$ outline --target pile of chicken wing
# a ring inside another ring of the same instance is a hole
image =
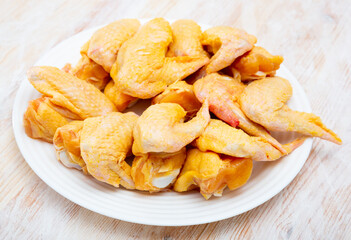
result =
[[[338,144],[342,143],[341,139],[323,124],[320,118],[314,114],[296,111],[289,108],[286,103],[292,95],[292,88],[288,80],[274,75],[284,58],[273,55],[263,48],[255,45],[256,38],[242,30],[226,26],[212,27],[203,32],[198,24],[191,20],[179,20],[171,24],[162,18],[156,18],[142,25],[135,19],[118,20],[96,31],[81,49],[81,58],[75,66],[68,64],[61,69],[48,66],[34,66],[27,72],[28,80],[43,97],[30,101],[24,116],[24,128],[29,137],[53,143],[58,160],[67,167],[78,169],[100,181],[118,187],[153,192],[174,190],[180,192],[196,189],[207,199],[213,195],[219,197],[227,186],[231,191],[242,186],[249,180],[253,167],[253,161],[275,161],[292,152],[303,143],[306,137],[318,137]],[[302,137],[282,145],[268,131],[298,132]],[[151,105],[139,116],[127,109],[137,101],[144,101],[151,98]],[[126,159],[133,159],[130,164]]]

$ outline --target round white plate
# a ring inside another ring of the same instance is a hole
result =
[[[76,170],[67,168],[57,161],[52,144],[29,138],[25,133],[22,121],[23,115],[28,105],[28,101],[39,97],[40,95],[30,84],[24,75],[23,81],[19,89],[15,100],[13,112],[13,125],[15,137],[19,148],[26,161],[37,175],[52,188],[61,195],[81,206],[101,214],[114,218],[135,223],[165,226],[176,226],[200,224],[221,220],[243,213],[256,207],[273,197],[289,184],[298,173],[308,157],[312,144],[312,139],[307,139],[304,144],[291,154],[278,161],[263,163],[254,163],[254,169],[251,177],[247,184],[234,191],[225,191],[221,198],[214,197],[206,201],[196,190],[185,193],[168,192],[153,194],[116,188],[97,181],[91,177],[87,176]],[[52,49],[35,64],[62,67],[68,62],[74,64],[78,61],[80,48],[98,28],[94,28],[80,33],[60,43]],[[301,111],[310,112],[310,106],[307,98],[302,88],[295,77],[282,65],[277,74],[289,80],[292,84],[294,93],[288,105],[292,108]],[[293,138],[295,134],[274,134],[280,141],[284,142]],[[202,24],[202,30],[209,27]]]

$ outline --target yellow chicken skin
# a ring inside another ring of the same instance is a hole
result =
[[[116,112],[103,116],[85,119],[83,127],[80,134],[80,145],[81,155],[87,167],[87,171],[95,178],[100,181],[119,187],[120,184],[128,189],[134,189],[135,187],[131,175],[131,168],[125,161],[126,156],[130,152],[133,140],[133,128],[138,118],[136,114],[130,112],[125,114]]]
[[[291,152],[298,147],[304,142],[304,139],[299,139],[295,140],[290,143],[282,145],[286,153],[284,154],[275,148],[263,138],[259,137],[251,137],[242,130],[234,128],[219,120],[211,120],[205,130],[200,137],[195,140],[194,145],[202,151],[211,151],[224,154],[235,157],[246,158],[251,158],[256,161],[274,161]]]
[[[81,156],[80,145],[80,134],[83,127],[83,121],[73,121],[57,129],[54,136],[53,141],[54,146],[57,158],[63,165],[69,168],[74,168],[82,171],[87,174],[86,164],[85,163]]]
[[[72,68],[71,64],[67,64],[61,69],[64,71],[72,74],[80,79],[84,80],[93,85],[100,90],[103,90],[110,79],[111,79],[109,73],[105,71],[103,67],[95,62],[87,56],[87,53],[89,45],[89,41],[83,45],[80,52],[81,56],[76,66]]]
[[[194,83],[194,88],[195,94],[199,101],[204,102],[207,98],[209,102],[209,109],[219,118],[233,127],[237,126],[242,129],[250,135],[262,137],[283,153],[286,153],[281,144],[275,139],[261,126],[248,119],[242,111],[237,101],[242,92],[244,91],[245,85],[237,80],[227,76],[221,75],[217,73],[212,73]]]
[[[248,85],[245,89],[239,100],[242,109],[246,115],[248,117],[253,121],[260,124],[269,130],[276,131],[293,131],[310,136],[317,137],[333,142],[337,144],[342,144],[341,139],[333,132],[324,125],[319,117],[311,113],[295,111],[289,108],[285,103],[289,100],[292,95],[292,88],[288,80],[280,77],[272,77],[259,80],[257,80]]]
[[[246,158],[236,158],[229,156],[222,155],[212,152],[203,152],[197,149],[192,149],[187,152],[186,161],[182,170],[174,186],[174,190],[178,192],[182,192],[190,190],[196,187],[196,186],[200,188],[200,193],[208,200],[212,195],[217,196],[222,196],[222,192],[227,186],[231,190],[237,189],[245,184],[251,176],[253,165],[252,159]]]
[[[172,40],[172,33],[171,28],[168,22],[161,18],[156,18],[143,25],[137,33],[133,37],[123,44],[118,54],[117,59],[112,68],[110,74],[117,86],[121,89],[124,94],[143,99],[152,98],[166,89],[166,87],[174,82],[181,80],[193,73],[206,64],[207,59],[199,57],[191,57],[187,56],[175,57],[166,57],[166,52]]]
[[[77,77],[90,83],[97,87],[98,89],[103,90],[110,79],[109,73],[113,64],[116,60],[118,52],[123,43],[132,37],[136,33],[140,26],[139,20],[133,19],[122,19],[114,22],[100,29],[93,34],[89,41],[84,44],[81,49],[81,58],[75,67],[73,69],[69,63],[62,69],[70,73],[71,73]]]
[[[106,72],[110,72],[113,64],[116,60],[118,52],[124,42],[133,37],[138,30],[140,26],[140,22],[136,19],[123,19],[111,23],[103,27],[95,32],[92,36],[89,42],[87,52],[87,56],[100,65],[104,68]]]
[[[169,49],[167,53],[167,57],[188,56],[197,56],[209,59],[208,54],[203,48],[201,42],[202,38],[202,34],[201,27],[197,23],[192,20],[188,20],[182,19],[183,20],[178,20],[171,24],[173,35],[173,40],[169,47]]]
[[[239,107],[235,105],[238,96],[244,91],[245,85],[228,76],[217,74],[219,73],[212,73],[198,80],[194,84],[194,89],[195,95],[200,102],[204,102],[207,98],[209,102],[209,107],[210,111],[214,113],[218,117],[232,126],[235,127],[239,125],[240,111]]]
[[[46,97],[42,97],[37,99],[30,101],[27,109],[24,114],[23,121],[26,134],[30,137],[36,139],[40,139],[47,142],[52,143],[53,139],[56,129],[69,123],[69,120],[64,117],[52,108],[52,104],[50,103],[50,99]]]
[[[117,110],[113,103],[101,92],[97,88],[83,80],[80,79],[55,67],[43,66],[33,67],[28,71],[27,75],[30,82],[38,91],[48,97],[55,110],[65,117],[78,120],[96,116],[104,115]]]
[[[137,101],[137,98],[124,94],[114,83],[114,81],[110,81],[107,85],[104,90],[104,93],[109,100],[113,102],[117,109],[117,111],[121,112],[125,110],[126,108],[132,104]]]
[[[209,63],[206,68],[206,73],[212,73],[217,72],[222,69],[232,64],[234,60],[248,51],[252,49],[257,40],[255,36],[249,34],[242,30],[234,28],[227,26],[216,26],[204,31],[203,36],[202,45],[208,46],[208,50],[214,54],[211,58]]]
[[[243,55],[237,59],[235,61],[232,65],[232,67],[240,72],[241,76],[241,80],[244,81],[259,79],[264,78],[267,76],[275,76],[275,71],[279,69],[280,65],[284,60],[282,56],[276,55],[272,55],[265,49],[261,47],[254,46],[253,49]]]
[[[108,73],[99,65],[93,61],[84,54],[82,54],[82,56],[75,67],[73,69],[70,64],[66,64],[63,69],[65,72],[70,73],[79,78],[80,79],[84,80],[93,85],[100,90],[103,90],[111,78],[110,77],[109,73]]]
[[[137,121],[133,132],[134,138],[133,149],[133,154],[139,156],[139,155],[151,152],[163,152],[170,153],[179,151],[188,144],[192,142],[196,138],[202,134],[210,119],[208,107],[208,103],[205,102],[194,118],[187,122],[183,123],[186,112],[179,104],[171,103],[163,103],[152,105],[144,111]]]
[[[140,156],[136,156],[134,160],[132,165],[131,174],[135,184],[135,188],[139,190],[152,192],[156,192],[163,191],[169,188],[175,181],[180,172],[186,157],[186,149],[182,148],[179,152],[171,153],[151,153],[143,154]]]
[[[179,81],[170,85],[164,92],[153,98],[152,103],[152,104],[163,103],[176,103],[180,105],[187,112],[187,116],[190,117],[194,116],[199,109],[200,109],[202,104],[199,101],[196,97],[193,90],[193,85],[188,84],[184,81]]]

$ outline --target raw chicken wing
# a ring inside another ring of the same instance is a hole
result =
[[[111,23],[96,31],[91,38],[88,43],[88,47],[86,52],[88,57],[103,67],[108,74],[111,70],[112,66],[116,60],[118,52],[124,42],[133,37],[140,27],[140,22],[136,19],[123,19]]]
[[[30,101],[27,109],[24,114],[23,121],[26,134],[30,137],[36,139],[40,139],[52,143],[53,139],[56,129],[69,123],[69,120],[63,116],[53,109],[52,105],[49,98],[45,97],[42,97],[37,99]]]
[[[32,67],[28,72],[27,76],[32,85],[40,92],[49,98],[51,103],[54,107],[54,109],[62,115],[69,118],[78,120],[96,116],[104,115],[110,112],[116,111],[116,108],[112,102],[101,92],[97,88],[83,80],[80,79],[55,67],[43,66],[39,67]]]
[[[192,149],[187,152],[186,162],[174,186],[174,190],[178,192],[182,192],[190,190],[197,186],[200,188],[200,193],[208,200],[212,195],[221,196],[223,191],[227,186],[231,190],[237,189],[246,183],[251,175],[253,164],[251,159],[245,158],[238,158],[222,155],[212,152],[203,152],[197,149]]]
[[[300,112],[292,110],[285,104],[290,98],[292,94],[292,88],[288,80],[280,77],[273,77],[255,81],[248,85],[245,89],[239,100],[242,109],[246,115],[253,121],[260,124],[269,130],[276,131],[293,131],[310,136],[318,137],[338,144],[342,143],[341,139],[333,132],[324,125],[319,117],[311,113]]]
[[[240,110],[236,104],[237,97],[241,94],[245,87],[245,85],[228,76],[221,75],[217,73],[212,73],[200,79],[194,83],[194,91],[197,98],[200,102],[204,102],[207,98],[209,102],[209,107],[210,111],[214,113],[218,117],[225,121],[232,126],[235,127],[240,123],[238,113],[240,114]]]
[[[237,101],[246,86],[237,80],[227,76],[221,75],[217,73],[212,73],[194,83],[194,89],[196,97],[202,102],[207,98],[209,102],[209,108],[217,117],[226,122],[233,127],[238,126],[250,135],[257,136],[264,138],[283,153],[286,153],[284,149],[279,142],[275,139],[261,126],[248,119],[242,111]]]
[[[173,40],[169,47],[169,49],[167,53],[167,57],[188,56],[197,56],[209,59],[208,58],[208,54],[203,48],[201,42],[202,38],[202,34],[201,27],[197,23],[192,20],[186,20],[182,19],[184,20],[179,20],[174,22],[171,26],[173,34]]]
[[[83,121],[73,121],[57,129],[54,136],[53,141],[57,158],[62,164],[69,168],[74,168],[79,170],[83,170],[84,173],[87,173],[86,165],[84,161],[81,156],[80,145],[80,134],[83,127]]]
[[[265,48],[255,46],[253,49],[237,59],[232,65],[232,68],[238,70],[240,73],[242,82],[243,81],[259,79],[263,78],[267,76],[275,76],[275,71],[279,69],[280,65],[284,60],[282,56],[276,55],[271,55]]]
[[[196,97],[193,90],[193,85],[188,84],[184,81],[179,81],[170,85],[164,92],[153,98],[152,103],[152,104],[161,103],[176,103],[183,107],[186,112],[188,117],[192,117],[201,107],[201,103],[199,101]]]
[[[66,64],[63,69],[65,72],[73,74],[75,76],[80,79],[84,80],[93,85],[100,90],[104,89],[106,85],[110,79],[109,73],[108,73],[99,65],[93,61],[84,54],[81,53],[82,55],[76,66],[73,69],[70,64]]]
[[[87,167],[87,171],[95,178],[100,181],[105,182],[119,188],[120,184],[126,188],[130,189],[134,189],[134,183],[131,177],[131,167],[124,161],[131,148],[133,139],[133,135],[132,131],[138,117],[136,114],[130,112],[125,114],[116,112],[103,116],[84,119],[84,124],[80,134],[80,148],[82,157]]]
[[[65,71],[71,73],[77,77],[92,84],[102,91],[110,79],[109,73],[113,64],[116,60],[118,52],[123,43],[132,37],[136,33],[140,26],[139,20],[133,19],[122,19],[114,22],[96,31],[88,42],[84,44],[81,50],[81,58],[73,70],[69,63],[64,68]]]
[[[171,153],[151,153],[143,154],[140,156],[136,156],[133,162],[131,173],[133,179],[135,183],[135,188],[139,190],[147,191],[152,192],[156,192],[164,190],[170,187],[171,184],[173,184],[179,174],[184,162],[186,155],[186,149],[182,148],[179,152]]]
[[[248,51],[252,49],[257,40],[254,36],[247,33],[245,31],[227,26],[220,26],[216,27],[213,27],[207,30],[203,33],[203,37],[202,44],[208,46],[208,50],[214,54],[211,58],[209,63],[206,68],[206,73],[213,73],[218,71],[232,64],[234,60]]]
[[[275,148],[263,138],[259,137],[252,137],[248,135],[242,130],[234,128],[219,120],[211,120],[203,133],[194,143],[201,151],[213,151],[217,153],[220,153],[235,157],[246,158],[251,158],[256,161],[271,161],[276,160],[283,156],[283,153]],[[290,153],[304,142],[304,139],[298,139],[282,146],[285,150],[286,154]]]
[[[113,102],[117,109],[117,111],[123,112],[121,111],[123,111],[134,102],[138,101],[137,100],[137,98],[124,94],[115,84],[113,80],[109,82],[104,90],[104,94]]]
[[[147,109],[143,113],[138,119],[133,132],[134,137],[133,150],[133,154],[139,156],[137,155],[153,152],[163,152],[170,153],[179,151],[188,144],[190,143],[201,134],[207,125],[210,119],[207,102],[205,102],[202,107],[194,118],[187,122],[183,123],[186,112],[179,104],[171,103],[163,103],[152,105]]]
[[[139,98],[146,99],[153,97],[165,90],[167,86],[186,77],[196,71],[205,64],[209,60],[202,57],[191,57],[187,56],[175,57],[166,57],[166,52],[172,40],[172,33],[171,28],[168,22],[161,18],[156,18],[145,24],[131,39],[124,43],[120,50],[116,61],[113,66],[110,74],[118,87],[125,94]]]

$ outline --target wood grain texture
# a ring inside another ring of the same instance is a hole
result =
[[[351,101],[351,57],[349,44],[351,43],[350,18],[351,6],[347,1],[313,1],[307,0],[289,1],[212,1],[192,0],[170,1],[111,1],[46,1],[42,0],[30,1],[7,1],[0,2],[0,71],[2,75],[0,81],[0,239],[176,239],[340,239],[346,239],[351,237],[351,145],[351,111],[349,105]],[[11,125],[11,113],[16,91],[27,69],[48,50],[64,39],[86,29],[126,17],[148,18],[153,17],[165,17],[171,19],[189,18],[205,24],[234,26],[243,28],[259,39],[258,45],[262,45],[273,53],[283,55],[285,59],[284,64],[297,78],[304,88],[311,103],[313,112],[320,116],[327,125],[338,133],[345,143],[341,146],[315,139],[311,154],[301,171],[289,186],[269,201],[251,211],[223,221],[189,227],[158,227],[133,224],[105,217],[80,207],[56,193],[37,177],[26,163],[19,151],[15,142]]]

